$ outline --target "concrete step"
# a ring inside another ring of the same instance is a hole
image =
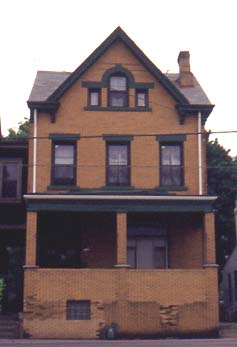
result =
[[[0,339],[14,339],[19,337],[20,325],[19,319],[18,319],[17,315],[10,315],[0,314]]]
[[[221,338],[237,338],[237,323],[233,322],[229,322],[225,323],[220,323],[220,329],[219,333]]]

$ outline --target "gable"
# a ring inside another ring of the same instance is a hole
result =
[[[80,77],[92,65],[116,42],[122,42],[132,53],[136,58],[168,91],[176,100],[177,102],[184,103],[189,103],[187,99],[184,96],[154,64],[152,63],[140,49],[127,35],[119,26],[118,28],[83,62],[64,82],[63,82],[47,100],[48,102],[58,101],[59,99]]]
[[[61,98],[81,77],[85,78],[88,73],[93,71],[93,69],[102,58],[107,57],[108,63],[107,62],[101,71],[121,65],[129,70],[134,63],[131,63],[132,57],[137,65],[141,66],[155,80],[173,99],[176,103],[177,110],[180,115],[180,119],[190,115],[196,115],[201,111],[204,123],[213,108],[205,94],[195,78],[194,77],[195,84],[190,88],[180,88],[180,87],[174,74],[164,74],[151,62],[141,50],[127,35],[120,27],[118,27],[76,70],[72,73],[60,72],[38,72],[30,97],[28,101],[28,105],[31,110],[36,109],[50,113],[53,121],[56,112],[59,106],[59,102]],[[116,47],[120,47],[120,51],[111,59],[110,52],[116,50]],[[101,81],[102,77],[98,75],[98,71],[94,70],[94,78]],[[130,56],[130,66],[126,59]],[[120,53],[126,51],[125,55]],[[139,75],[137,81],[139,81]]]

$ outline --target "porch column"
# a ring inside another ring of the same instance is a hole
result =
[[[27,219],[26,238],[26,252],[25,267],[35,267],[36,265],[36,255],[37,225],[37,212],[27,212]]]
[[[116,267],[127,267],[127,218],[127,214],[125,213],[117,213],[116,218],[116,223],[117,243],[117,262]]]
[[[215,224],[214,213],[210,212],[212,213],[205,213],[204,218],[204,267],[217,267],[216,263],[215,244]]]

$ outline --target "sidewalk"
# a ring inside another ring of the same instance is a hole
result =
[[[231,339],[210,339],[180,340],[176,339],[156,340],[119,340],[115,341],[95,340],[42,340],[26,339],[16,340],[6,340],[4,339],[0,340],[0,347],[6,347],[10,346],[15,347],[24,347],[22,346],[31,347],[77,347],[75,346],[82,347],[237,347],[237,338]]]

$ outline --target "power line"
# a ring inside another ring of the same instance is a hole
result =
[[[158,133],[150,134],[152,133],[142,134],[134,134],[136,133],[128,134],[124,133],[120,134],[108,134],[110,135],[121,136],[125,136],[130,135],[136,137],[146,137],[167,136],[175,136],[180,135],[193,136],[198,135],[209,136],[213,134],[226,134],[237,133],[237,130],[229,130],[223,131],[225,130],[221,131],[216,131],[194,132],[184,132],[176,133],[178,132],[172,133]],[[15,140],[17,140],[19,143],[24,140],[30,140],[34,139],[43,140],[51,140],[49,141],[53,140],[48,136],[26,137],[13,136],[9,137],[5,137],[0,139],[0,144],[5,142],[9,142]],[[80,139],[104,138],[107,134],[102,134],[104,135],[80,135]],[[64,133],[60,133],[57,135],[64,135]],[[65,140],[67,141],[68,140],[65,136]],[[75,133],[72,133],[74,136]],[[67,133],[70,135],[71,133]],[[78,134],[79,136],[79,131]]]

